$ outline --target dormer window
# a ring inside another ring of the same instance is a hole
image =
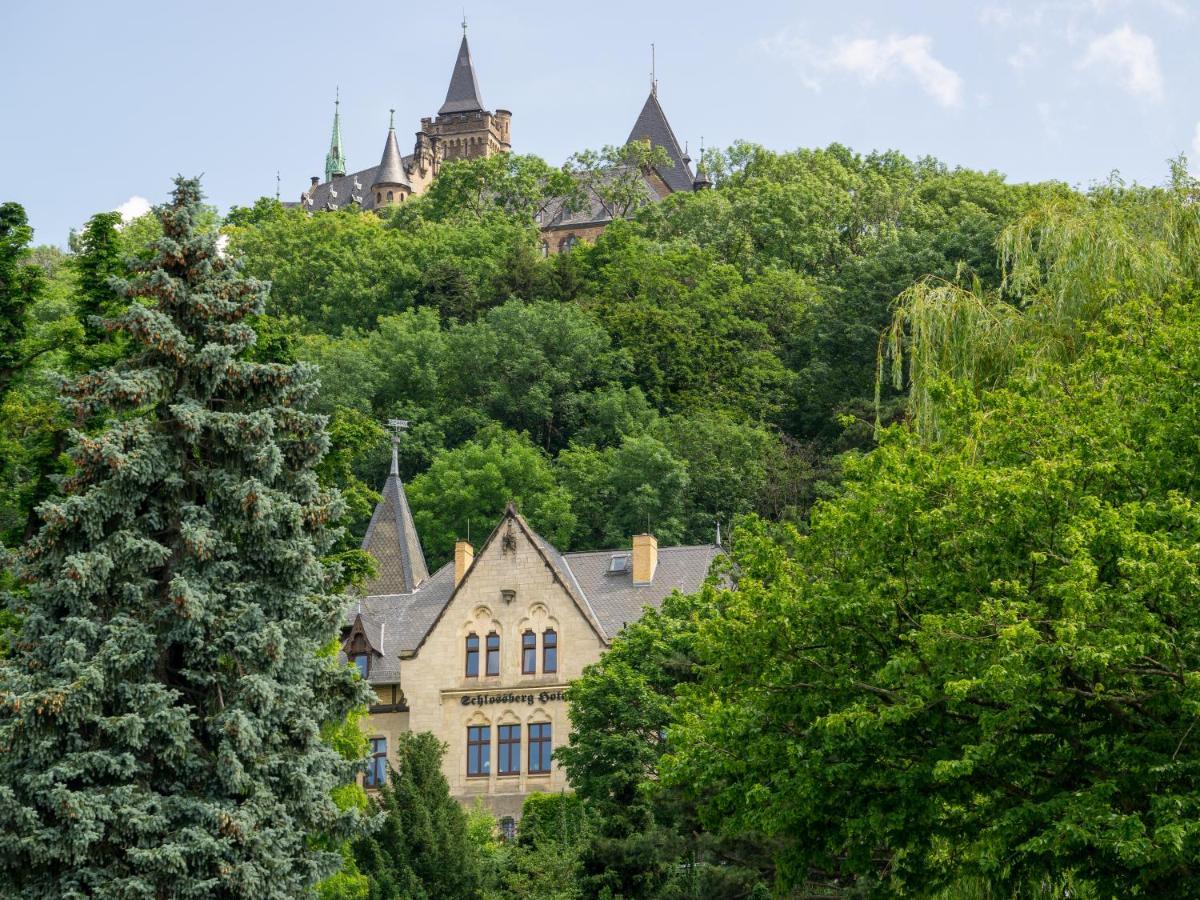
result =
[[[629,554],[614,554],[610,559],[607,574],[612,575],[625,574],[629,569],[630,558]]]
[[[370,668],[370,654],[366,652],[359,652],[351,654],[350,659],[351,663],[356,667],[361,677],[365,679],[369,676]]]

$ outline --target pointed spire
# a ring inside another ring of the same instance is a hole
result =
[[[712,183],[707,174],[704,165],[704,146],[703,137],[701,137],[699,156],[697,161],[696,174],[692,188],[694,191],[698,191],[708,189],[712,187]],[[718,545],[720,544],[719,537],[719,521],[718,524]]]
[[[366,593],[370,595],[410,593],[428,579],[429,574],[398,467],[398,448],[400,432],[409,424],[404,420],[391,420],[388,424],[393,429],[391,467],[382,491],[382,498],[376,507],[361,547],[374,557],[378,566],[378,573],[366,586]]]
[[[388,134],[378,170],[372,186],[397,185],[411,189],[411,183],[403,163],[403,159],[399,148],[394,126],[394,110],[392,108]]]
[[[463,112],[483,111],[484,108],[467,40],[464,16],[464,31],[445,101],[438,111],[438,115]]]
[[[332,130],[331,143],[325,162],[325,169],[326,181],[330,181],[334,176],[344,176],[346,172],[346,163],[342,145],[342,140],[340,124],[340,87],[335,94],[335,113]]]
[[[692,189],[693,175],[684,152],[671,127],[659,102],[655,83],[626,141],[627,144],[634,141],[648,141],[653,147],[662,147],[675,165],[669,167],[665,166],[658,170],[658,174],[672,191],[684,191]]]

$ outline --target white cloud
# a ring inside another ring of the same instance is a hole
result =
[[[1019,71],[1023,70],[1036,61],[1039,54],[1038,50],[1031,42],[1022,42],[1012,54],[1007,59],[1008,64],[1013,68]]]
[[[146,198],[135,195],[114,209],[122,215],[122,222],[126,224],[151,210],[151,204]]]
[[[1080,68],[1098,67],[1115,73],[1128,93],[1156,100],[1163,96],[1163,78],[1154,41],[1148,36],[1135,31],[1127,24],[1107,34],[1096,38],[1091,41],[1084,56],[1078,64]]]
[[[941,105],[949,107],[962,105],[963,81],[958,74],[932,55],[932,39],[925,35],[892,36],[883,39],[861,38],[851,40],[837,39],[831,61],[832,66],[857,75],[867,84],[893,78],[899,70],[907,71],[925,91]]]
[[[834,72],[853,74],[866,84],[893,80],[902,73],[914,78],[923,90],[943,106],[952,107],[961,105],[963,93],[963,79],[932,54],[932,38],[926,35],[891,35],[881,39],[836,37],[832,42],[832,50],[824,49],[786,30],[759,42],[764,52],[789,59],[797,66],[802,84],[813,90],[820,90],[825,77]]]

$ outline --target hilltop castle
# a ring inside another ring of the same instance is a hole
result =
[[[465,29],[443,104],[434,117],[422,117],[412,153],[402,156],[395,129],[393,109],[379,164],[348,174],[341,133],[340,101],[336,101],[331,141],[325,161],[324,180],[314,175],[297,205],[311,212],[336,210],[355,203],[364,210],[382,210],[425,192],[437,177],[444,162],[487,157],[512,150],[511,133],[512,112],[506,109],[487,110],[483,101]],[[687,151],[681,147],[657,98],[657,83],[652,81],[651,90],[625,142],[641,140],[663,149],[673,165],[649,169],[642,173],[650,199],[656,201],[676,191],[698,190],[710,185],[702,170],[694,174]],[[591,194],[581,209],[567,209],[560,203],[550,202],[537,216],[544,256],[567,248],[579,240],[592,240],[614,217],[601,198]]]

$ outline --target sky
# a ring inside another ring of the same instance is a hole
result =
[[[859,152],[892,149],[961,166],[1004,172],[1012,181],[1060,180],[1083,187],[1119,172],[1128,181],[1159,184],[1180,152],[1200,160],[1200,54],[1196,54],[1200,0],[880,0],[659,3],[610,0],[599,4],[473,0],[464,12],[484,104],[513,111],[513,149],[560,164],[574,151],[624,142],[649,90],[653,42],[660,100],[680,141],[723,147],[742,138],[778,150],[842,143]],[[38,243],[65,244],[69,231],[97,212],[114,209],[136,213],[166,199],[174,174],[202,175],[206,194],[221,211],[275,192],[278,172],[283,199],[296,199],[312,175],[322,175],[336,92],[340,90],[344,145],[351,171],[378,163],[392,106],[406,153],[422,116],[433,116],[444,98],[461,34],[462,5],[371,0],[239,2],[1,0],[0,38],[5,76],[0,91],[0,198],[25,205]]]

